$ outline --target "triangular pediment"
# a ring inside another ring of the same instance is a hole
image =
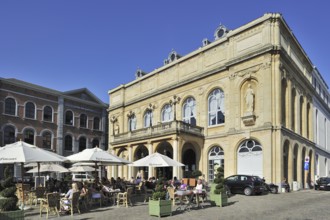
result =
[[[64,92],[62,93],[68,96],[74,97],[79,99],[91,102],[94,102],[100,104],[104,104],[103,102],[92,93],[86,88],[82,88],[80,89],[72,90]]]

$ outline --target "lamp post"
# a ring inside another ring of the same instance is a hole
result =
[[[174,106],[174,121],[176,121],[176,104],[179,104],[181,99],[181,98],[175,95],[174,94],[173,99],[171,99],[169,103],[170,103],[171,106]]]

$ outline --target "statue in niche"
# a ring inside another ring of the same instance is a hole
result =
[[[115,123],[114,132],[114,134],[119,134],[119,124],[117,123]]]
[[[248,84],[248,87],[245,94],[245,95],[246,111],[249,112],[253,112],[254,104],[254,90],[252,88],[251,84]]]

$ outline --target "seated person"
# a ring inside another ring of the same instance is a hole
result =
[[[286,192],[290,192],[290,186],[287,182],[286,178],[284,178],[281,184],[281,187],[285,189]]]
[[[173,184],[175,188],[179,188],[181,184],[180,180],[178,180],[176,176],[173,178],[173,183],[171,184]]]
[[[197,184],[195,188],[196,190],[200,190],[200,192],[203,188],[203,184],[201,179],[198,179],[197,182]]]
[[[179,188],[181,190],[187,190],[188,185],[184,183],[184,181],[182,178],[181,183],[181,184]]]
[[[79,192],[79,190],[77,184],[78,183],[72,183],[72,188],[66,193],[65,197],[61,199],[62,206],[66,212],[67,211],[69,210],[69,206],[71,202],[70,201],[72,198],[74,192]]]

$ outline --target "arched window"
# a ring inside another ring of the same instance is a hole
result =
[[[65,148],[64,146],[65,151],[73,151],[73,148],[72,150],[73,146],[73,141],[71,136],[70,135],[66,135],[65,138]]]
[[[220,89],[214,89],[210,94],[208,98],[208,117],[209,125],[214,125],[223,124],[225,121],[225,107],[224,92]]]
[[[136,130],[136,126],[137,120],[135,114],[133,114],[129,117],[128,121],[129,131],[133,131]]]
[[[35,119],[35,107],[34,103],[30,102],[27,102],[25,106],[25,116],[26,118]]]
[[[161,113],[162,119],[161,117],[162,122],[168,122],[173,120],[172,106],[170,104],[166,104],[162,109]]]
[[[251,175],[260,176],[258,177],[263,177],[263,156],[262,147],[261,145],[258,141],[251,139],[242,142],[238,149],[237,154],[237,173]]]
[[[51,107],[49,106],[45,106],[43,112],[43,120],[45,121],[52,122],[53,120],[53,112]]]
[[[147,110],[144,115],[144,128],[151,127],[152,125],[152,121],[153,115],[152,111],[148,110]]]
[[[214,179],[217,172],[218,167],[224,167],[224,152],[222,148],[218,146],[214,146],[210,151],[208,155],[208,159],[209,167],[208,172],[209,180],[211,183]]]
[[[12,126],[6,126],[4,129],[4,145],[8,144],[15,143],[15,128]]]
[[[26,129],[24,132],[24,142],[28,143],[33,145],[34,143],[34,131],[31,129]]]
[[[190,124],[194,126],[196,125],[196,102],[194,98],[190,97],[184,102],[183,107],[183,121]]]
[[[92,146],[93,148],[96,147],[100,147],[99,144],[99,140],[98,139],[94,139],[92,142]]]
[[[50,149],[51,149],[51,138],[52,136],[50,132],[46,131],[47,132],[44,132],[42,136],[43,138],[43,148]]]
[[[66,111],[65,116],[65,124],[68,125],[73,125],[73,112],[71,111]]]
[[[14,99],[12,98],[7,98],[5,101],[5,114],[12,115],[16,115],[16,103]]]
[[[81,114],[80,117],[80,127],[83,128],[87,128],[87,115],[85,114]]]
[[[87,142],[85,137],[80,137],[79,140],[79,152],[80,152],[86,149]]]
[[[100,128],[100,119],[97,117],[95,117],[93,121],[93,129],[95,130],[99,130]]]

